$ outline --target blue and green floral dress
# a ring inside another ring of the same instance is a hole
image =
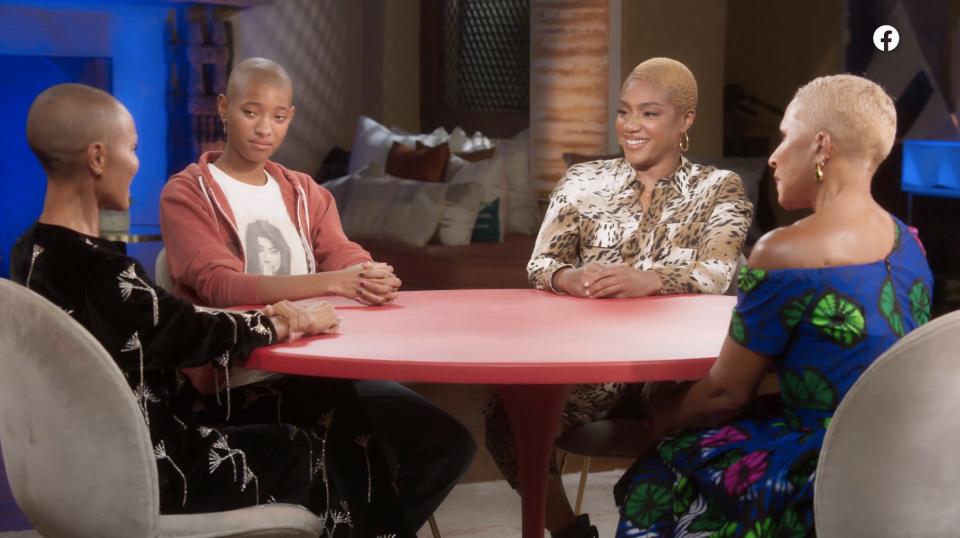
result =
[[[742,269],[739,275],[740,294],[731,319],[730,338],[758,353],[773,357],[781,387],[782,410],[777,417],[751,410],[747,417],[720,427],[688,433],[662,441],[657,448],[657,456],[637,461],[616,486],[615,497],[622,510],[617,537],[801,537],[813,535],[813,484],[819,453],[831,417],[846,392],[869,365],[901,337],[930,319],[932,276],[920,244],[901,221],[895,220],[897,234],[894,248],[885,260],[867,264],[814,269]]]

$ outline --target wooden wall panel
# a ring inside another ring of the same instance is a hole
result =
[[[608,122],[609,0],[531,0],[530,161],[531,175],[540,194],[547,194],[566,170],[562,158],[563,152],[606,153],[608,140]]]

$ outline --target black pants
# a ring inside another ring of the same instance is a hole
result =
[[[357,381],[354,386],[367,413],[374,436],[379,439],[384,459],[393,475],[404,519],[413,533],[423,525],[467,470],[476,451],[476,445],[467,429],[452,417],[409,389],[395,382],[375,381]]]
[[[339,466],[331,462],[331,477],[340,492],[350,492],[366,481],[368,471],[374,476],[373,504],[366,504],[362,493],[350,506],[357,518],[350,536],[375,537],[386,529],[402,538],[413,538],[470,466],[476,447],[470,433],[456,420],[414,392],[395,382],[345,380],[284,376],[269,381],[234,388],[231,395],[233,409],[230,432],[231,443],[244,450],[251,461],[265,459],[256,466],[271,471],[260,473],[263,491],[277,491],[276,499],[282,502],[295,502],[316,509],[327,506],[326,496],[316,500],[319,488],[316,481],[307,483],[304,479],[306,449],[294,447],[284,452],[291,461],[284,464],[278,448],[303,440],[305,436],[289,437],[287,429],[269,426],[268,422],[310,425],[330,409],[337,408],[330,443],[330,457],[339,456]],[[186,512],[222,510],[253,503],[226,499],[222,492],[229,490],[230,484],[220,484],[202,468],[191,481],[196,494]],[[372,433],[370,460],[356,459],[361,453],[351,445],[356,432]],[[216,403],[214,395],[204,398],[215,413],[222,413],[226,407]],[[394,490],[388,493],[382,487]]]

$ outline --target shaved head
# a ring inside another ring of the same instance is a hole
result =
[[[275,84],[290,90],[291,100],[293,93],[292,82],[286,70],[278,63],[268,59],[254,57],[242,61],[235,65],[229,77],[227,89],[227,97],[232,100],[238,98],[250,84],[257,83]]]
[[[83,161],[85,151],[93,144],[98,142],[106,144],[114,139],[120,129],[123,119],[130,116],[125,107],[107,92],[84,85],[71,83],[57,85],[47,89],[36,98],[30,108],[27,121],[27,138],[29,146],[48,173],[57,173],[69,171]]]

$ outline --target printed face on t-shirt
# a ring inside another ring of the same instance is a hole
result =
[[[280,250],[276,248],[271,240],[265,237],[257,237],[257,246],[258,250],[257,254],[259,259],[261,274],[268,275],[277,275],[281,264],[281,255]]]
[[[248,258],[247,273],[274,276],[285,276],[291,274],[290,259],[290,247],[280,229],[268,220],[261,219],[247,223],[245,231],[245,248]]]
[[[214,164],[210,164],[210,170],[216,183],[220,186],[234,215],[236,230],[240,238],[245,260],[244,273],[278,276],[309,274],[305,244],[283,200],[278,181],[268,174],[266,184],[257,186],[246,184],[226,174]]]

